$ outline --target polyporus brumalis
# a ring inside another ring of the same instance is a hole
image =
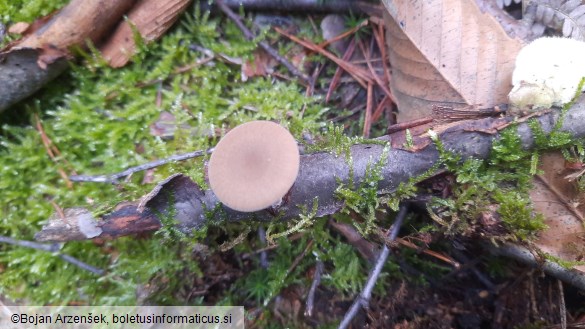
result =
[[[549,108],[553,106],[562,106],[572,100],[576,93],[580,82],[585,75],[585,42],[572,39],[556,37],[544,37],[535,40],[521,49],[516,59],[514,72],[512,77],[513,89],[508,95],[512,111],[528,111]]]
[[[210,158],[208,166],[208,176],[211,189],[222,203],[232,209],[244,212],[251,212],[264,209],[279,202],[292,186],[298,174],[300,159],[299,151],[295,140],[288,130],[278,124],[268,121],[253,121],[241,125],[228,132],[220,141],[215,148]]]

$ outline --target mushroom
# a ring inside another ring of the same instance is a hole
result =
[[[208,176],[211,189],[222,203],[232,209],[244,212],[251,212],[261,210],[279,202],[292,186],[298,174],[300,158],[298,148],[295,140],[288,130],[278,124],[268,121],[253,121],[238,126],[226,134],[215,147],[208,164]]]

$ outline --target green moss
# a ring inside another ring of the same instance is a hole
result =
[[[348,297],[359,293],[365,282],[366,278],[365,273],[366,265],[361,257],[357,254],[355,249],[353,246],[339,242],[340,243],[335,243],[333,248],[327,256],[326,261],[331,261],[334,269],[323,277],[323,284],[326,286],[331,287]]]
[[[347,184],[341,183],[338,187],[335,192],[338,197],[345,201],[345,205],[342,212],[352,211],[361,215],[366,222],[362,223],[354,222],[354,224],[363,236],[367,236],[375,228],[376,212],[380,211],[380,203],[378,183],[383,179],[382,170],[387,163],[389,149],[389,145],[385,146],[379,159],[374,162],[368,163],[363,179],[357,187],[354,182],[353,171],[350,172],[350,178]]]
[[[45,16],[69,3],[65,0],[12,0],[8,1],[0,1],[0,14],[1,12],[0,21],[4,23],[29,22],[33,21],[41,16]]]
[[[355,137],[350,137],[344,134],[344,130],[343,126],[336,126],[332,123],[329,123],[329,125],[325,127],[319,137],[320,137],[315,143],[306,145],[307,151],[308,153],[321,152],[333,152],[337,156],[343,155],[347,158],[351,158],[351,154],[350,150],[351,146],[357,144],[359,139]]]
[[[277,241],[279,246],[275,251],[274,257],[271,257],[270,267],[265,269],[258,266],[242,279],[237,281],[233,287],[232,293],[244,300],[252,299],[259,305],[265,306],[284,288],[290,285],[301,282],[301,275],[311,263],[308,257],[300,262],[297,267],[291,268],[291,265],[297,256],[301,254],[307,246],[308,240],[304,237],[294,243],[283,237]]]
[[[549,254],[545,253],[540,253],[540,256],[544,257],[544,258],[561,266],[567,269],[571,269],[577,266],[581,266],[585,265],[585,261],[567,261]]]
[[[89,183],[76,183],[70,190],[57,169],[84,174],[111,174],[132,166],[172,155],[211,147],[218,141],[217,136],[210,136],[208,132],[230,128],[242,122],[258,119],[279,120],[299,138],[303,131],[314,131],[323,109],[316,99],[303,96],[299,86],[273,81],[268,78],[256,78],[245,83],[239,82],[240,68],[219,59],[214,60],[212,65],[201,65],[182,73],[175,73],[176,69],[196,62],[207,55],[189,48],[194,44],[231,56],[250,56],[256,43],[243,40],[241,34],[231,22],[212,19],[206,14],[182,17],[178,27],[158,42],[144,47],[133,63],[121,69],[110,69],[93,53],[85,54],[86,62],[74,65],[67,77],[68,87],[52,93],[41,93],[37,98],[15,106],[9,113],[39,113],[45,131],[62,154],[54,161],[50,160],[37,132],[28,121],[20,126],[4,124],[0,138],[0,184],[3,194],[0,204],[0,234],[29,241],[54,211],[52,203],[62,207],[83,206],[95,213],[105,213],[118,201],[137,199],[152,189],[155,183],[178,171],[187,174],[204,186],[204,157],[155,168],[152,183],[142,183],[145,173],[137,173],[117,185]],[[66,243],[62,251],[107,271],[108,275],[99,278],[50,254],[8,245],[0,245],[0,293],[13,298],[26,298],[29,302],[39,304],[63,304],[73,300],[95,305],[106,304],[132,305],[136,302],[136,286],[150,282],[161,290],[156,295],[156,302],[167,304],[184,303],[172,294],[182,283],[180,273],[186,271],[199,272],[187,248],[203,237],[199,234],[187,239],[180,232],[166,229],[148,239],[124,238],[98,245],[88,241]],[[179,129],[172,140],[164,140],[150,134],[149,126],[155,122],[163,110],[173,113]],[[205,230],[209,235],[220,234],[218,226]],[[173,218],[163,216],[170,228],[173,223]],[[21,8],[6,3],[15,12]],[[157,107],[157,96],[163,101]]]
[[[498,213],[501,215],[501,219],[506,226],[510,229],[517,238],[524,240],[534,236],[536,232],[545,228],[544,217],[540,214],[534,214],[532,203],[528,197],[520,192],[514,191],[497,191],[494,195],[494,199],[499,205]]]
[[[308,211],[304,206],[302,212],[299,216],[299,220],[290,220],[287,224],[288,227],[284,231],[276,233],[272,233],[276,226],[280,226],[278,223],[280,219],[276,218],[271,222],[266,231],[266,239],[269,244],[274,244],[274,240],[279,238],[288,236],[295,233],[298,233],[307,229],[313,225],[318,208],[318,199],[316,196],[313,200],[313,205],[311,211]]]
[[[434,199],[434,205],[441,212],[433,215],[436,222],[445,227],[446,234],[471,234],[475,228],[476,221],[483,212],[491,212],[491,205],[498,205],[497,211],[501,218],[502,222],[510,231],[511,236],[499,236],[503,239],[526,240],[545,227],[543,217],[535,213],[528,193],[531,187],[534,158],[533,154],[522,149],[521,141],[517,134],[515,127],[511,127],[501,132],[500,138],[493,143],[490,158],[486,160],[480,160],[471,158],[463,161],[459,155],[450,153],[446,150],[436,135],[434,141],[440,155],[440,163],[448,170],[456,175],[456,185],[451,188],[453,196],[446,200]]]

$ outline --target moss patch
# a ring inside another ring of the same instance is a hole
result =
[[[243,40],[241,33],[231,22],[212,19],[205,13],[184,16],[176,28],[159,42],[145,47],[126,68],[118,69],[107,68],[95,54],[87,54],[85,63],[73,66],[68,75],[70,89],[52,93],[45,93],[10,110],[10,115],[37,114],[46,133],[61,153],[54,162],[47,154],[33,120],[19,125],[4,125],[0,139],[0,189],[4,190],[0,203],[0,234],[29,241],[54,210],[54,205],[61,207],[84,206],[95,212],[106,209],[121,200],[136,199],[152,188],[153,184],[176,172],[186,173],[199,183],[204,183],[203,158],[161,166],[154,171],[153,183],[143,184],[145,173],[137,173],[119,185],[80,183],[68,188],[59,171],[93,174],[113,173],[131,166],[179,153],[210,148],[225,130],[243,122],[257,119],[279,120],[299,137],[302,131],[315,129],[323,109],[315,99],[305,97],[299,86],[261,78],[242,83],[239,79],[241,67],[222,61],[219,57],[210,63],[177,74],[176,69],[192,64],[206,56],[194,45],[229,56],[247,58],[255,47],[255,43]],[[156,295],[160,303],[180,303],[170,293],[182,284],[175,273],[183,271],[198,272],[190,259],[188,246],[196,242],[197,236],[188,239],[170,230],[144,239],[127,238],[99,243],[89,242],[70,242],[65,244],[62,251],[107,271],[107,275],[96,280],[95,276],[63,261],[54,255],[20,247],[0,244],[0,293],[13,298],[25,298],[35,304],[62,304],[72,301],[97,305],[102,304],[133,305],[136,301],[136,287],[153,279],[160,283],[163,293]],[[171,141],[151,135],[149,126],[156,121],[163,110],[172,113],[179,128]],[[9,14],[22,8],[11,3]]]

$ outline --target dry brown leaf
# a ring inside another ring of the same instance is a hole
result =
[[[132,8],[128,14],[128,22],[121,22],[113,34],[105,44],[100,47],[103,56],[109,63],[113,67],[120,67],[125,65],[136,50],[132,28],[130,24],[134,25],[146,43],[157,39],[161,36],[168,30],[192,0],[139,0]]]
[[[480,11],[474,0],[447,0],[411,1],[383,0],[389,14],[385,16],[388,28],[387,38],[393,77],[391,84],[393,93],[398,99],[400,121],[417,119],[431,114],[431,104],[454,106],[478,105],[482,109],[507,102],[507,95],[511,88],[511,77],[517,52],[521,49],[523,43],[518,39],[510,38],[498,22],[491,16]]]
[[[540,233],[535,245],[541,250],[546,253],[566,261],[585,261],[585,229],[581,220],[585,204],[583,204],[583,196],[578,193],[574,182],[570,182],[564,177],[575,171],[566,168],[564,159],[560,151],[543,155],[541,169],[545,172],[534,181],[534,186],[530,194],[535,210],[544,215],[546,224],[548,228]],[[585,265],[575,267],[578,271],[585,272]]]
[[[274,72],[274,68],[278,63],[275,59],[263,50],[259,48],[254,52],[254,56],[252,60],[248,60],[243,63],[241,69],[241,75],[242,81],[247,81],[248,78],[256,76],[266,76]]]

